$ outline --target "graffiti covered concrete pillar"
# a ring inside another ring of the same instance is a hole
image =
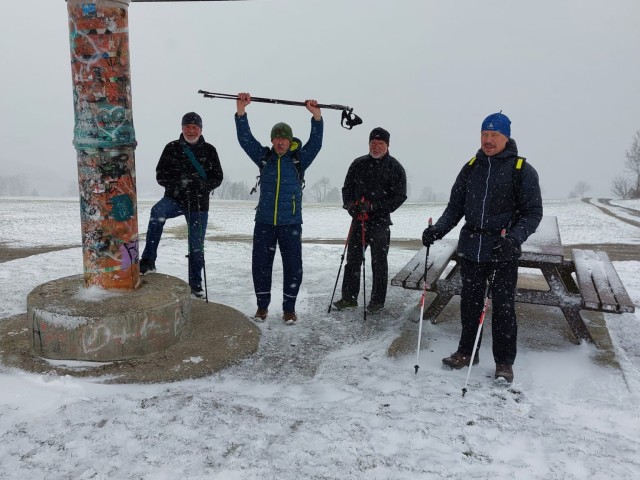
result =
[[[86,287],[96,285],[108,289],[136,289],[139,285],[137,207],[134,152],[136,143],[132,117],[129,52],[128,19],[129,0],[67,0],[69,21],[75,124],[73,142],[77,152],[83,252],[84,282]]]

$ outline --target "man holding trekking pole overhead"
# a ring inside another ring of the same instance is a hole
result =
[[[457,351],[441,361],[450,369],[459,369],[479,362],[478,352],[472,351],[485,299],[486,287],[493,277],[493,283],[489,285],[493,311],[492,318],[493,355],[496,365],[495,378],[502,378],[511,383],[514,377],[512,367],[517,353],[517,325],[515,311],[515,294],[521,245],[537,228],[543,215],[541,194],[537,172],[523,157],[519,157],[515,140],[511,138],[510,119],[500,112],[487,116],[481,126],[481,147],[473,158],[465,164],[455,181],[447,207],[438,221],[423,231],[422,242],[426,247],[445,236],[464,216],[465,222],[459,236],[458,251],[462,281],[461,304],[462,331]]]
[[[366,246],[370,246],[373,278],[370,301],[366,308],[369,313],[378,313],[384,306],[386,297],[388,278],[388,267],[387,258],[390,242],[391,213],[398,209],[407,199],[405,170],[399,162],[389,154],[390,133],[386,130],[379,127],[372,130],[369,136],[369,153],[354,160],[348,170],[342,190],[343,206],[352,218],[351,236],[348,240],[347,261],[345,267],[342,288],[342,298],[333,304],[337,310],[352,309],[358,306],[357,300],[360,289],[360,268]],[[362,231],[364,222],[364,246]]]
[[[237,97],[237,110],[235,118],[238,141],[242,148],[259,169],[260,196],[256,210],[252,254],[252,274],[257,303],[257,310],[253,318],[256,322],[264,322],[268,315],[268,309],[271,299],[271,287],[273,263],[277,244],[279,246],[283,264],[283,311],[282,318],[285,324],[292,325],[297,321],[295,306],[303,275],[301,236],[302,230],[302,185],[304,172],[311,164],[321,149],[323,133],[323,120],[316,100],[307,100],[304,105],[312,115],[310,138],[304,147],[293,135],[291,127],[285,123],[276,123],[271,130],[271,147],[261,145],[251,132],[245,108],[251,103],[250,93],[239,93]]]
[[[192,295],[198,298],[206,298],[206,293],[202,287],[202,271],[204,267],[204,238],[208,222],[209,194],[220,185],[223,179],[223,174],[216,148],[205,141],[202,135],[202,119],[196,112],[189,112],[182,117],[182,133],[178,139],[166,144],[156,168],[156,178],[158,183],[165,188],[164,196],[152,207],[146,237],[146,244],[140,262],[140,273],[144,275],[156,271],[155,259],[166,219],[184,215],[188,226],[188,259],[189,268],[188,279]]]

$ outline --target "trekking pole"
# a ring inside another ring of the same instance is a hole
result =
[[[489,300],[489,296],[492,288],[495,276],[495,267],[492,272],[489,280],[485,289],[485,299],[482,311],[480,316],[479,321],[478,327],[470,360],[468,372],[464,387],[462,389],[462,396],[464,397],[467,391],[467,387],[474,358],[475,358],[476,350],[478,344],[484,321]],[[505,228],[501,232],[501,236],[504,237],[506,233]]]
[[[430,244],[426,248],[425,264],[424,273],[424,282],[422,294],[420,304],[421,305],[419,321],[418,342],[417,346],[416,357],[415,374],[417,374],[419,367],[419,359],[421,339],[422,331],[422,327],[424,308],[426,293],[428,285],[427,281],[428,263]],[[432,226],[432,219],[431,216],[428,220],[428,226]]]
[[[329,302],[328,313],[331,313],[332,304],[335,294],[343,263],[350,238],[352,233],[353,227],[353,221],[352,219],[347,237],[341,259],[339,268],[334,287],[330,303]]]
[[[362,119],[353,113],[353,108],[351,107],[337,104],[317,104],[318,109],[319,108],[338,110],[342,110],[341,122],[341,126],[346,129],[350,130],[354,127],[363,123]],[[306,102],[256,97],[251,96],[251,101],[254,101],[262,103],[268,103],[295,106],[306,106]],[[198,94],[202,94],[205,98],[215,98],[237,100],[238,96],[234,94],[217,93],[200,90],[199,89]]]
[[[202,219],[200,210],[200,206],[199,197],[197,197],[198,204],[199,218],[198,220],[200,232],[200,236],[199,238],[201,242],[202,255],[203,269],[204,280],[205,296],[205,303],[208,303],[208,294],[207,279],[206,270],[205,249],[204,244],[205,232],[203,232]]]
[[[368,216],[366,212],[360,214],[361,221],[362,239],[362,266],[363,288],[363,308],[364,322],[367,318],[366,301],[366,277],[365,256],[366,248],[365,225],[365,220],[367,220]],[[360,202],[364,203],[365,200],[363,196]]]

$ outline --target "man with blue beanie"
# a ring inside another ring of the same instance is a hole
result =
[[[447,207],[438,221],[423,232],[422,242],[427,247],[447,234],[464,217],[465,223],[460,232],[458,246],[458,253],[462,280],[461,307],[462,332],[457,351],[443,360],[443,364],[452,369],[459,369],[479,362],[478,352],[472,352],[483,304],[486,287],[493,277],[491,288],[492,308],[492,349],[496,366],[495,379],[501,378],[511,383],[514,377],[512,368],[517,354],[517,325],[515,311],[515,294],[521,245],[538,227],[543,215],[541,194],[537,172],[524,158],[519,156],[515,140],[511,138],[511,122],[507,116],[500,112],[486,116],[481,126],[481,147],[473,158],[464,165],[453,186]]]

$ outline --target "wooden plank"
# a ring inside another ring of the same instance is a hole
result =
[[[572,249],[572,256],[575,268],[578,284],[583,301],[584,307],[591,309],[600,309],[601,305],[599,297],[592,279],[591,272],[592,264],[591,266],[590,258],[596,253],[591,250]]]
[[[536,231],[523,243],[522,248],[523,253],[522,258],[526,260],[538,261],[548,263],[561,264],[564,258],[559,229],[556,216],[544,216]]]
[[[619,312],[632,313],[635,311],[635,306],[628,294],[622,282],[615,269],[606,252],[602,251],[598,251],[597,254],[609,283],[609,286],[617,304]]]
[[[448,239],[444,239],[435,243],[430,248],[428,271],[427,279],[430,290],[440,277],[455,253],[457,246],[457,241]],[[422,247],[414,257],[406,264],[404,268],[393,277],[391,281],[391,285],[398,286],[409,289],[419,290],[423,288],[424,268],[424,264],[426,252],[426,247]]]
[[[572,255],[581,295],[583,299],[584,307],[588,309],[605,311],[618,313],[634,311],[635,307],[629,297],[606,252],[589,250],[573,249]]]

